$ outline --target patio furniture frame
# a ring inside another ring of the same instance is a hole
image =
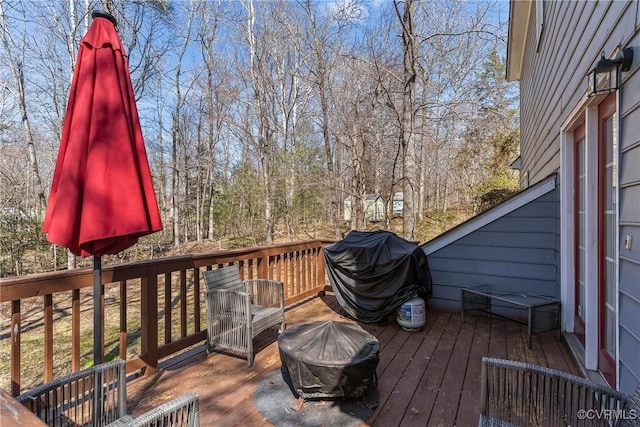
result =
[[[471,310],[478,310],[521,323],[527,324],[528,330],[528,348],[531,349],[532,343],[532,335],[550,330],[558,330],[558,339],[560,339],[561,315],[561,303],[558,299],[546,296],[512,291],[492,285],[480,285],[461,289],[461,321],[464,322],[464,312]],[[522,322],[514,317],[501,315],[492,310],[492,300],[499,301],[527,310],[527,322]]]
[[[110,427],[199,427],[199,402],[197,394],[192,392],[188,392],[183,395],[173,399],[137,417],[126,415],[115,422],[107,426]]]
[[[162,405],[139,417],[126,415],[126,367],[124,360],[117,359],[112,361],[71,373],[35,388],[16,397],[17,400],[49,426],[86,426],[101,427],[111,425],[138,427],[149,426],[182,426],[199,427],[198,398],[195,393],[188,393]]]
[[[513,361],[482,357],[481,392],[479,426],[601,426],[640,426],[640,384],[632,397],[605,386],[574,375],[544,367]]]
[[[206,348],[207,354],[213,351],[224,352],[247,358],[249,367],[253,365],[254,357],[253,339],[262,332],[270,328],[278,327],[280,333],[285,329],[284,308],[284,286],[283,282],[267,279],[259,279],[241,280],[238,265],[233,265],[203,272],[207,290],[205,294],[205,302],[207,314],[207,335]]]
[[[17,400],[28,408],[44,422],[51,426],[66,425],[82,425],[105,426],[126,415],[125,361],[117,359],[112,361],[71,373],[35,388],[16,397]]]

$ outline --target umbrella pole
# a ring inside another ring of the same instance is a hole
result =
[[[93,350],[94,360],[94,366],[96,366],[103,363],[102,357],[103,349],[102,317],[102,293],[103,295],[101,279],[101,256],[93,256],[93,282],[94,310],[94,346]]]

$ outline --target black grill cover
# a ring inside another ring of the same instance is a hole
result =
[[[344,310],[355,319],[367,323],[379,322],[416,294],[426,301],[427,297],[431,296],[432,286],[430,271],[426,254],[420,247],[388,231],[363,232],[353,230],[342,240],[323,248],[326,270],[337,300]]]
[[[288,372],[295,390],[302,399],[325,398],[346,398],[362,396],[369,388],[376,386],[376,370],[379,360],[379,342],[375,337],[358,326],[342,322],[327,321],[302,324],[285,330],[278,338],[278,343],[281,360]]]

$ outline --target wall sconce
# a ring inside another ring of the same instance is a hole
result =
[[[607,94],[613,92],[619,88],[620,80],[620,72],[629,70],[633,60],[633,47],[627,47],[620,51],[616,58],[612,59],[605,58],[604,53],[593,70],[588,73],[589,92],[588,95],[590,97],[603,94]]]

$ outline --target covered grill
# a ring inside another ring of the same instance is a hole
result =
[[[431,294],[431,277],[427,257],[423,250],[417,245],[387,231],[364,232],[351,231],[345,239],[323,248],[326,270],[337,300],[343,309],[353,318],[366,323],[380,322],[405,302],[417,296],[426,301]]]

